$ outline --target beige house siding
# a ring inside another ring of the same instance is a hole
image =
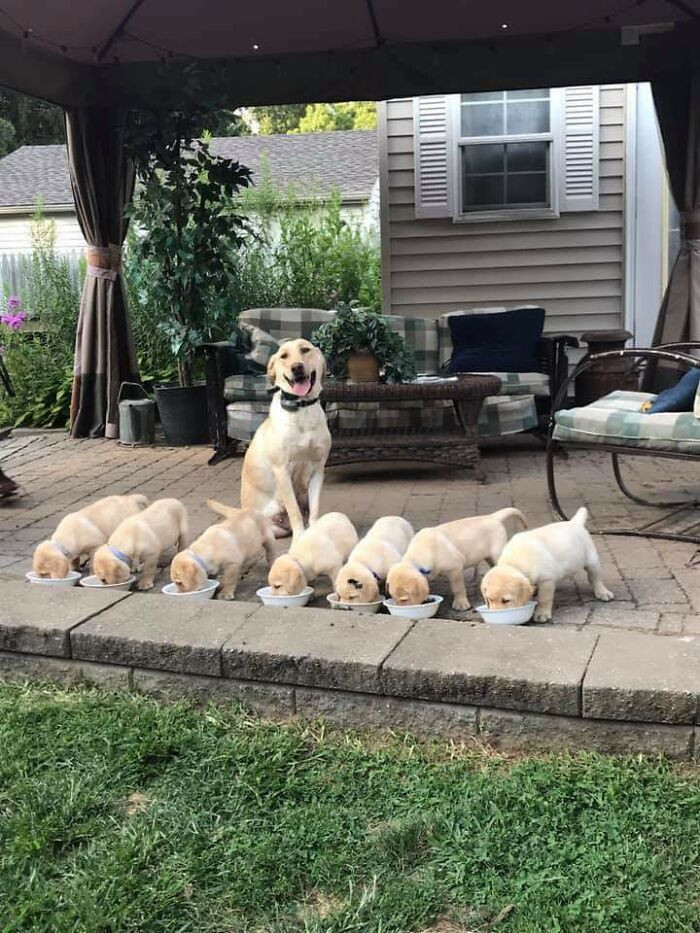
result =
[[[556,219],[454,223],[451,219],[416,219],[414,203],[414,165],[413,104],[410,98],[389,101],[380,107],[379,144],[384,292],[385,312],[432,317],[464,307],[539,304],[547,310],[545,330],[578,334],[586,330],[623,326],[623,228],[625,85],[608,85],[600,89],[600,198],[598,211],[563,213]]]
[[[12,214],[0,214],[0,255],[30,253],[32,249],[31,229],[32,219],[30,215]],[[54,221],[56,229],[56,248],[60,253],[82,252],[86,246],[77,220],[73,211],[62,213],[52,213],[47,210],[43,213],[45,218]]]

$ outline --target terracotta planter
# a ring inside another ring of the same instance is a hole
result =
[[[356,382],[379,382],[379,364],[374,354],[369,351],[358,351],[349,357],[347,364],[348,376],[349,379]]]

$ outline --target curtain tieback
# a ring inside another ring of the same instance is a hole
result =
[[[680,221],[681,235],[683,240],[700,240],[700,210],[680,212]]]
[[[114,243],[106,247],[91,246],[86,249],[85,253],[87,261],[87,274],[96,278],[102,278],[113,282],[117,279],[121,265],[121,251]]]

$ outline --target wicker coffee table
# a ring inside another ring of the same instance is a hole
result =
[[[484,397],[498,393],[501,383],[497,377],[489,375],[466,374],[452,380],[393,384],[336,382],[325,382],[322,399],[324,403],[335,403],[342,407],[342,403],[375,402],[390,408],[398,402],[448,400],[452,401],[456,414],[457,426],[455,430],[430,431],[424,428],[383,428],[374,432],[355,430],[332,430],[333,441],[328,466],[358,462],[394,460],[418,460],[469,468],[478,481],[483,482],[486,478],[481,466],[477,440],[477,421]]]

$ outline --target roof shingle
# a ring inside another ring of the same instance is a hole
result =
[[[343,200],[368,200],[378,176],[377,136],[375,131],[348,130],[321,133],[238,137],[220,137],[212,140],[212,151],[216,154],[236,159],[251,169],[254,181],[258,181],[264,164],[273,184],[281,190],[293,185],[301,195],[327,196],[335,189],[340,190]],[[64,206],[73,204],[65,149],[63,145],[22,146],[0,161],[0,207],[32,207],[40,197],[45,206]]]

